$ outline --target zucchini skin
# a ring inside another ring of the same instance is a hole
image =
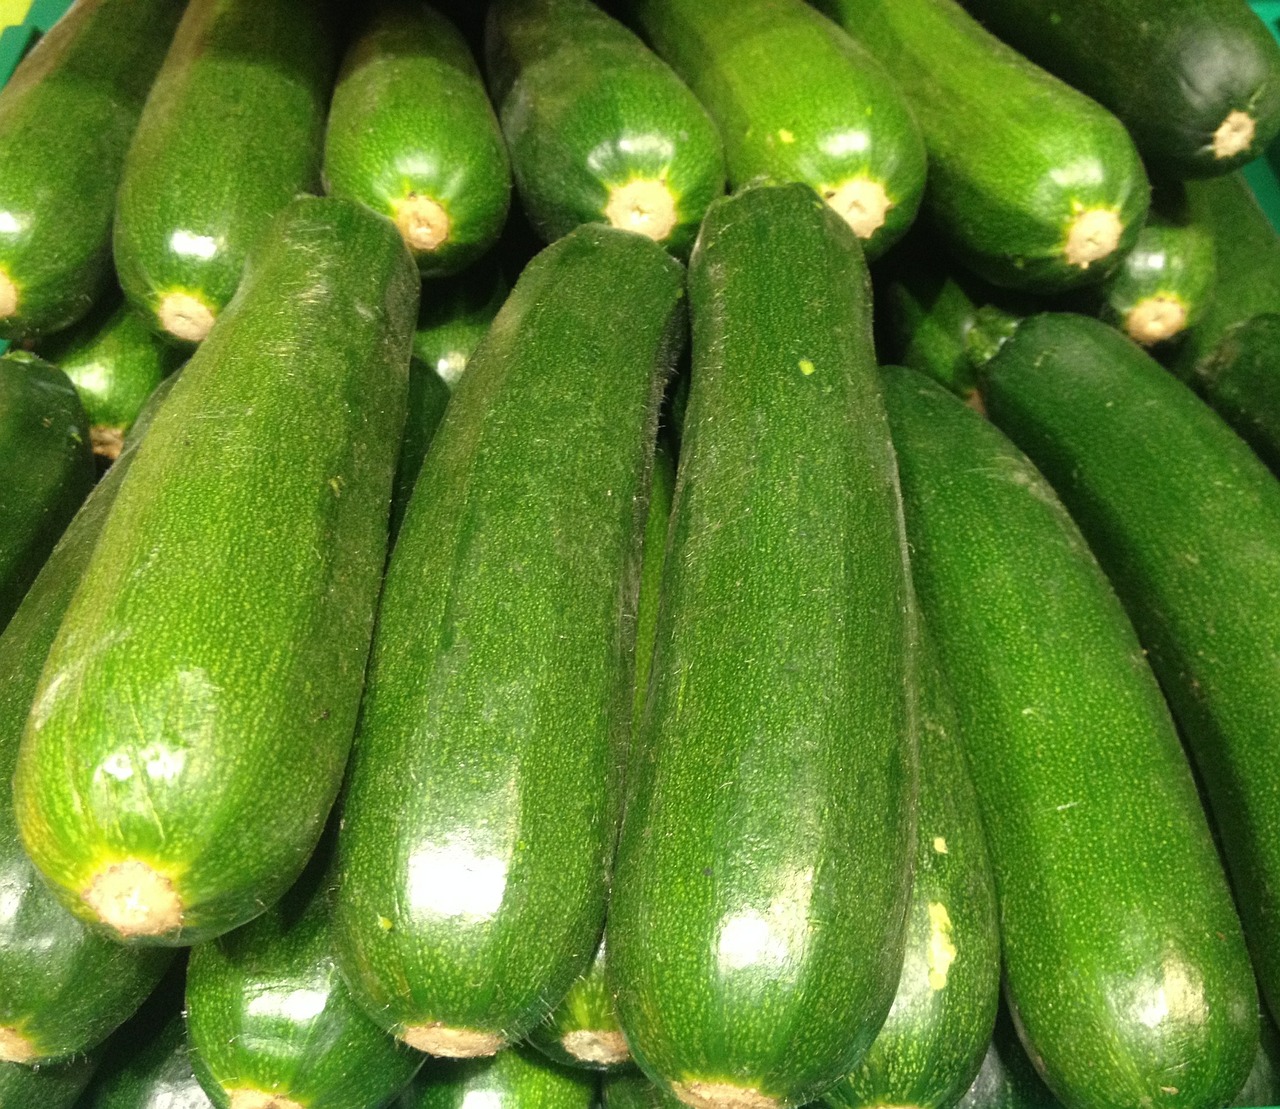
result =
[[[398,1105],[398,1109],[462,1109],[465,1104],[482,1104],[490,1109],[589,1109],[595,1102],[597,1083],[595,1076],[585,1071],[558,1066],[527,1047],[518,1046],[500,1052],[491,1058],[466,1060],[432,1061],[421,1071],[413,1086]]]
[[[587,0],[500,0],[490,5],[486,33],[487,69],[524,208],[532,225],[543,238],[552,242],[583,222],[604,222],[650,236],[681,257],[688,254],[707,206],[725,191],[725,163],[720,137],[711,118],[680,79],[629,30]],[[624,188],[636,181],[651,183],[660,191],[655,202],[626,205]]]
[[[329,890],[325,872],[329,852],[322,847],[299,882],[275,905],[244,928],[193,949],[188,964],[186,992],[187,1026],[196,1074],[216,1107],[225,1109],[255,1093],[267,1100],[278,1097],[282,1109],[300,1105],[312,1109],[364,1109],[385,1104],[412,1081],[425,1057],[391,1038],[364,1015],[340,978],[333,955]]]
[[[387,574],[339,835],[335,943],[340,966],[357,999],[381,1026],[432,1054],[490,1054],[543,1019],[590,963],[602,928],[631,707],[633,622],[644,505],[662,383],[682,332],[683,268],[651,240],[597,225],[582,225],[531,261],[471,360],[423,466]]]
[[[176,1013],[158,1029],[138,1029],[141,1034],[136,1041],[112,1041],[113,1052],[98,1073],[82,1104],[77,1102],[76,1109],[214,1109],[214,1104],[203,1090],[193,1071],[192,1055],[181,1013]]]
[[[1189,383],[1276,474],[1280,474],[1280,312],[1256,316],[1231,328],[1208,355],[1196,365]]]
[[[602,1081],[602,1109],[677,1109],[684,1104],[661,1089],[636,1068],[628,1068],[606,1075]]]
[[[64,1063],[34,1067],[16,1063],[0,1062],[0,1109],[71,1109],[79,1104],[78,1098],[91,1079],[97,1060],[92,1058],[77,1058]]]
[[[633,757],[608,919],[609,968],[631,1052],[650,1078],[692,1104],[799,1105],[835,1081],[866,1050],[889,1009],[902,965],[905,915],[910,892],[917,744],[907,702],[913,623],[895,468],[874,368],[867,273],[854,235],[805,185],[750,187],[710,208],[689,266],[694,364],[666,557],[647,710]]]
[[[141,317],[118,297],[107,299],[77,325],[39,342],[37,349],[41,357],[58,366],[69,377],[77,391],[89,421],[89,433],[94,453],[110,460],[118,458],[125,437],[141,409],[157,385],[182,362],[183,353],[160,339]]]
[[[313,190],[318,184],[325,114],[334,69],[334,47],[322,3],[315,0],[190,0],[151,92],[126,157],[115,213],[113,248],[118,278],[128,300],[161,334],[188,345],[201,341],[238,287],[247,257],[272,220],[300,192]]]
[[[1229,1105],[1241,1109],[1258,1109],[1262,1107],[1272,1107],[1280,1104],[1280,1036],[1273,1021],[1264,1008],[1260,1014],[1260,1037],[1258,1051],[1248,1078]]]
[[[23,741],[15,783],[15,804],[24,846],[65,904],[83,920],[133,943],[192,944],[246,923],[285,892],[312,853],[338,788],[351,741],[382,566],[392,479],[404,419],[408,360],[418,289],[417,272],[392,225],[354,203],[328,198],[298,198],[277,220],[217,332],[187,365],[154,419],[50,652]],[[273,792],[279,781],[289,782],[286,805]]]
[[[1112,111],[1125,125],[1149,166],[1179,178],[1224,174],[1259,156],[1280,130],[1280,51],[1266,26],[1244,0],[1074,0],[1068,5],[1049,0],[964,0],[969,11],[1014,48]],[[1248,119],[1248,138],[1220,130],[1235,112]]]
[[[629,0],[630,13],[660,55],[675,68],[714,118],[723,138],[730,183],[735,189],[760,176],[808,184],[840,210],[860,237],[868,258],[876,258],[903,235],[916,216],[925,184],[926,156],[919,126],[903,96],[882,66],[851,38],[800,0],[743,0],[730,6],[711,0]],[[877,202],[890,207],[879,212],[875,198],[849,212],[845,188],[851,181],[882,189]]]
[[[1000,946],[995,889],[977,797],[970,778],[955,711],[928,635],[923,635],[920,651],[920,779],[915,864],[904,965],[892,1009],[860,1065],[822,1096],[828,1109],[877,1109],[884,1106],[912,1106],[918,1109],[950,1109],[969,1087],[980,1067],[995,1019],[1000,989]]]
[[[444,276],[464,269],[493,245],[503,228],[510,202],[511,174],[503,138],[477,66],[463,37],[445,17],[420,0],[380,0],[346,55],[333,96],[325,135],[323,177],[329,194],[360,201],[398,224],[424,277]]]
[[[63,329],[85,315],[110,282],[112,215],[125,154],[151,84],[183,9],[179,0],[78,0],[23,60],[0,94],[0,149],[23,152],[0,163],[0,313],[0,337],[18,339]]]
[[[0,1057],[26,1062],[62,1059],[88,1051],[133,1013],[157,984],[172,955],[163,949],[128,949],[94,933],[68,913],[48,890],[22,849],[8,791],[0,796],[0,887],[5,893],[0,918]],[[136,451],[127,449],[91,493],[68,527],[0,639],[0,781],[11,782],[18,755],[18,746],[50,646],[97,543],[100,532]]]
[[[901,470],[916,589],[954,699],[996,875],[1006,994],[1022,1035],[1050,1087],[1068,1107],[1203,1106],[1225,1103],[1247,1074],[1256,1046],[1256,991],[1236,912],[1178,735],[1125,612],[1066,511],[1028,459],[987,421],[925,378],[905,370],[886,372],[886,398]],[[1022,337],[1025,322],[987,368],[994,367]],[[1096,319],[1087,322],[1102,333],[1127,342]]]
[[[952,0],[821,0],[819,5],[886,67],[900,86],[922,130],[929,161],[929,185],[925,208],[931,224],[966,266],[995,285],[1045,294],[1101,281],[1133,243],[1149,206],[1149,184],[1132,141],[1116,117],[1000,43]],[[1082,211],[1112,212],[1120,232],[1111,251],[1095,255],[1105,243],[1068,258],[1071,231]]]
[[[1061,1109],[1061,1104],[1040,1078],[1020,1041],[1006,1006],[1002,1004],[999,1008],[993,1034],[979,1071],[968,1091],[956,1104],[955,1109]]]
[[[16,351],[0,357],[0,472],[5,476],[0,490],[0,631],[5,627],[54,545],[92,487],[95,473],[87,417],[71,382],[60,370],[26,352]]]
[[[1280,713],[1274,676],[1280,633],[1280,484],[1240,439],[1189,390],[1123,337],[1093,320],[1061,314],[1046,314],[1026,320],[985,369],[981,390],[991,417],[1035,461],[1074,516],[1129,612],[1204,783],[1262,990],[1273,1013],[1280,1002],[1280,949],[1274,941],[1280,916],[1280,788],[1271,741]]]

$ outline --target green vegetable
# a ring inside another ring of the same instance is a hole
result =
[[[820,0],[844,28],[878,58],[901,87],[922,130],[930,164],[927,213],[938,235],[945,238],[965,265],[998,286],[1051,293],[1103,279],[1131,246],[1147,212],[1149,187],[1132,140],[1115,117],[994,39],[953,0]]]
[[[635,35],[587,0],[497,0],[489,9],[486,49],[489,75],[524,207],[539,235],[551,242],[583,222],[601,222],[649,236],[679,255],[687,254],[708,204],[724,192],[725,169],[721,141],[714,124],[688,88]]]
[[[379,0],[349,49],[334,94],[324,143],[324,178],[330,194],[353,199],[394,220],[425,276],[449,275],[468,266],[497,240],[507,214],[511,184],[506,148],[477,66],[464,39],[450,22],[421,0]]]
[[[15,338],[51,332],[69,326],[85,314],[109,284],[112,215],[124,156],[148,91],[183,8],[173,0],[78,0],[24,59],[0,93],[0,148],[9,154],[0,164],[0,337]]]
[[[181,1013],[175,1013],[159,1029],[128,1026],[112,1041],[107,1057],[83,1103],[77,1103],[76,1109],[213,1109],[214,1103],[210,1101],[194,1075],[191,1054]]]
[[[1244,1085],[1229,1105],[1243,1109],[1271,1109],[1280,1104],[1280,1034],[1264,1009],[1260,1014],[1260,1042],[1252,1069]]]
[[[912,616],[894,463],[874,369],[867,275],[855,236],[806,186],[755,186],[711,207],[691,259],[693,370],[662,588],[648,706],[629,772],[628,800],[608,912],[609,969],[631,1051],[646,1073],[692,1105],[748,1108],[797,1105],[818,1094],[857,1062],[889,1011],[902,963],[912,855],[917,750],[908,704]]]
[[[115,214],[114,249],[117,272],[127,298],[154,328],[188,344],[202,341],[238,287],[248,255],[276,216],[299,192],[313,189],[318,182],[324,116],[332,77],[334,46],[321,3],[314,0],[191,0],[147,102],[126,160]]]
[[[79,1058],[68,1062],[34,1067],[12,1062],[0,1062],[0,1109],[70,1109],[80,1104],[77,1100],[92,1076],[97,1059]]]
[[[252,919],[291,886],[314,848],[339,785],[351,741],[384,557],[392,477],[404,418],[408,358],[419,281],[403,243],[389,222],[348,201],[299,197],[276,222],[212,342],[201,346],[156,416],[50,651],[14,778],[16,810],[24,845],[60,897],[77,915],[122,940],[175,945],[208,939]]]
[[[1001,1005],[998,1012],[994,1033],[978,1074],[965,1096],[956,1105],[956,1109],[1061,1109],[1061,1105],[1037,1073],[1020,1042],[1006,1007]]]
[[[1237,325],[1227,332],[1209,354],[1196,365],[1189,383],[1252,448],[1274,473],[1280,473],[1280,313],[1269,313],[1256,316]]]
[[[338,962],[354,994],[376,1021],[415,1047],[441,1055],[490,1055],[544,1018],[588,965],[600,936],[619,799],[617,781],[630,727],[633,622],[643,517],[661,386],[681,333],[682,268],[650,239],[597,225],[583,225],[542,252],[526,269],[471,360],[423,466],[387,574],[343,813],[336,909]]]
[[[1116,332],[1084,317],[1047,314],[1025,321],[983,372],[982,394],[992,418],[1027,452],[1063,498],[1124,602],[1200,772],[1216,823],[1258,976],[1272,1012],[1280,1002],[1280,947],[1273,941],[1280,912],[1280,779],[1274,773],[1273,731],[1280,718],[1280,689],[1275,680],[1275,651],[1280,639],[1280,484],[1235,434],[1189,390]],[[1222,1067],[1222,1103],[1233,1093],[1224,1063],[1187,1069],[1201,1082]],[[1254,1021],[1225,1001],[1209,1008],[1212,1020]],[[1231,1055],[1254,1046],[1241,1030]],[[1186,1095],[1187,1080],[1173,1083]],[[1132,859],[1133,838],[1124,845]]]
[[[1236,912],[1178,735],[1125,612],[1066,511],[1028,459],[991,424],[920,374],[886,371],[886,399],[900,466],[915,586],[950,686],[996,875],[1006,992],[1025,1040],[1053,1092],[1070,1108],[1224,1105],[1246,1076],[1256,1047],[1256,992]],[[993,370],[1021,342],[1026,322],[988,366]],[[1128,342],[1098,321],[1077,317],[1122,344]]]
[[[809,184],[849,223],[873,259],[898,240],[914,220],[925,184],[925,152],[918,126],[899,89],[875,58],[801,0],[739,0],[731,5],[714,0],[630,0],[631,13],[659,53],[676,69],[711,113],[723,137],[731,185],[738,187],[759,176]]]
[[[585,1071],[556,1066],[530,1049],[518,1047],[503,1051],[492,1058],[448,1062],[432,1061],[420,1074],[411,1092],[401,1100],[400,1109],[463,1109],[482,1105],[487,1109],[591,1109],[595,1101],[596,1079]]]
[[[683,1103],[666,1093],[635,1068],[628,1068],[605,1076],[602,1082],[603,1092],[602,1109],[678,1109]]]
[[[15,611],[45,559],[93,485],[94,471],[87,417],[71,382],[61,371],[32,355],[17,351],[0,357],[0,510],[0,631]]]

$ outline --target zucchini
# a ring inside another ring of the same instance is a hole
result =
[[[810,184],[861,238],[867,256],[874,259],[900,238],[916,217],[925,183],[926,161],[920,130],[903,96],[884,68],[851,38],[801,0],[742,0],[729,6],[713,0],[629,0],[632,15],[660,55],[672,65],[711,113],[723,136],[730,183],[736,188],[759,176]]]
[[[79,1104],[78,1098],[90,1080],[97,1062],[96,1058],[85,1057],[58,1064],[35,1066],[0,1061],[0,1109],[71,1109]]]
[[[487,1109],[591,1109],[595,1102],[597,1079],[588,1072],[557,1066],[526,1047],[514,1047],[489,1058],[458,1061],[432,1061],[420,1074],[412,1089],[400,1104],[400,1109],[462,1109],[481,1105]]]
[[[87,416],[71,382],[61,371],[29,353],[15,351],[0,357],[0,474],[4,475],[0,490],[0,631],[5,627],[49,553],[94,483],[94,467]]]
[[[205,1093],[194,1073],[191,1053],[181,1012],[175,1014],[158,1029],[137,1028],[137,1034],[126,1039],[122,1036],[111,1041],[112,1049],[82,1103],[77,1103],[76,1109],[214,1109],[214,1104]],[[136,1030],[130,1025],[127,1030],[132,1034]]]
[[[312,0],[190,0],[150,95],[126,157],[116,210],[113,247],[119,281],[129,302],[161,333],[189,345],[202,341],[238,286],[248,254],[273,219],[298,192],[312,189],[318,182],[324,120],[334,60],[334,44],[320,4]]]
[[[146,435],[49,654],[23,741],[15,781],[16,816],[25,847],[63,902],[84,920],[125,941],[185,945],[211,938],[254,917],[291,886],[314,848],[339,785],[352,735],[384,554],[391,484],[404,416],[408,358],[418,287],[417,273],[393,225],[352,202],[300,197],[277,220],[216,336],[189,361]]]
[[[683,1103],[666,1093],[635,1068],[628,1068],[606,1075],[602,1081],[602,1109],[678,1109]]]
[[[0,907],[0,1060],[28,1063],[69,1057],[91,1049],[134,1012],[156,984],[170,959],[170,951],[126,948],[88,930],[59,904],[39,877],[20,844],[8,791],[0,796],[0,887],[5,891]],[[136,450],[128,449],[95,488],[69,526],[0,639],[0,782],[12,780],[21,736],[46,657]]]
[[[872,1045],[857,1067],[822,1097],[828,1109],[878,1109],[885,1106],[912,1106],[918,1109],[949,1109],[968,1089],[980,1067],[995,1019],[1000,987],[1000,945],[994,884],[978,802],[969,774],[955,711],[928,637],[922,639],[920,670],[920,778],[915,865],[904,965],[892,1009]]]
[[[1132,141],[1117,118],[994,39],[953,0],[821,0],[820,5],[882,62],[900,86],[921,127],[929,159],[928,214],[937,234],[947,241],[967,267],[998,286],[1048,293],[1102,280],[1131,246],[1147,212],[1150,188]]]
[[[631,1052],[647,1074],[688,1104],[753,1109],[797,1105],[817,1095],[857,1062],[888,1013],[902,966],[914,827],[917,743],[909,710],[912,611],[894,462],[874,368],[869,284],[861,250],[847,226],[804,185],[750,187],[710,208],[692,257],[689,276],[694,364],[663,579],[648,706],[633,757],[608,919],[609,968]]]
[[[1039,1076],[1020,1042],[1007,1008],[1002,1004],[998,1011],[994,1032],[978,1073],[968,1091],[956,1104],[955,1109],[1063,1109],[1061,1105]]]
[[[586,0],[497,0],[489,9],[486,39],[487,69],[525,211],[541,237],[551,242],[583,222],[602,222],[648,236],[681,256],[688,253],[707,206],[724,191],[724,155],[715,125],[687,87],[633,33]]]
[[[1125,604],[1200,772],[1217,827],[1261,986],[1273,1013],[1280,1004],[1280,947],[1275,940],[1280,911],[1280,779],[1274,774],[1273,722],[1280,717],[1280,690],[1274,678],[1280,637],[1280,483],[1229,428],[1189,390],[1118,333],[1082,316],[1046,314],[1026,320],[983,370],[982,394],[992,417],[1044,471],[1079,524]]]
[[[65,328],[86,314],[110,282],[112,215],[125,154],[146,97],[182,11],[176,0],[78,0],[29,53],[0,92],[0,148],[11,153],[0,164],[0,336],[19,339]]]
[[[88,418],[90,440],[95,453],[111,461],[119,456],[127,432],[154,389],[182,360],[181,352],[165,343],[147,325],[140,315],[117,297],[105,300],[76,326],[43,340],[37,347],[40,356],[59,367],[69,377],[75,387]]]
[[[1276,474],[1280,474],[1280,312],[1257,315],[1233,327],[1195,367],[1189,383]]]
[[[339,835],[336,941],[339,964],[355,996],[376,1021],[413,1046],[440,1055],[490,1055],[543,1020],[590,962],[603,925],[608,866],[616,833],[617,783],[630,723],[632,635],[641,530],[662,379],[681,333],[682,267],[649,239],[598,225],[583,225],[542,252],[525,271],[474,355],[423,466],[388,569]]]
[[[915,586],[953,697],[990,848],[998,893],[1006,992],[1018,1026],[1050,1088],[1070,1107],[1221,1106],[1245,1079],[1257,1045],[1256,991],[1238,918],[1177,732],[1124,610],[1066,511],[1028,459],[987,421],[923,376],[900,369],[886,372],[886,399],[901,471]],[[991,371],[1021,341],[1026,322],[987,367]],[[1121,344],[1129,341],[1095,319],[1086,321]]]
[[[425,276],[442,276],[462,270],[490,248],[502,231],[510,200],[511,178],[506,148],[478,68],[464,39],[450,22],[422,0],[379,0],[348,50],[333,97],[324,142],[323,178],[329,194],[362,202],[395,222]]]
[[[1192,224],[1171,220],[1154,212],[1135,240],[1134,246],[1102,286],[1102,318],[1122,330],[1133,340],[1147,347],[1177,338],[1200,324],[1213,293],[1215,266],[1213,243],[1205,230]]]
[[[364,1015],[340,979],[332,952],[332,930],[326,869],[331,851],[321,848],[298,883],[278,903],[244,928],[193,949],[189,960],[186,990],[186,1017],[196,1075],[218,1109],[258,1106],[280,1109],[364,1109],[383,1105],[410,1083],[425,1058],[391,1038]]]
[[[1248,1078],[1229,1106],[1241,1109],[1273,1109],[1280,1104],[1280,1035],[1265,1008],[1260,1014],[1260,1040],[1257,1054]]]
[[[1260,155],[1280,130],[1280,51],[1267,27],[1245,0],[1073,0],[1068,5],[1052,0],[964,0],[970,12],[1019,51],[1115,113],[1128,129],[1147,164],[1177,178],[1227,173]]]

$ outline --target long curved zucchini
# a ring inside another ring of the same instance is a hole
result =
[[[189,345],[203,340],[239,285],[247,257],[272,220],[298,194],[318,184],[324,119],[336,53],[322,3],[311,0],[190,0],[148,100],[126,158],[115,214],[114,253],[118,277],[128,300],[161,333]]]
[[[965,264],[995,285],[1047,293],[1100,281],[1132,245],[1150,203],[1148,181],[1131,139],[1116,117],[993,38],[953,0],[820,0],[820,5],[883,64],[902,89],[923,133],[930,163],[926,209],[936,232],[947,240]]]
[[[1141,350],[1095,320],[1063,314],[1046,314],[1026,320],[983,370],[981,391],[992,418],[1032,457],[1072,513],[1124,602],[1200,772],[1220,837],[1260,984],[1273,1013],[1280,1004],[1280,946],[1275,941],[1280,918],[1280,778],[1274,772],[1274,729],[1280,717],[1280,688],[1275,679],[1280,629],[1280,483],[1217,415]]]
[[[498,239],[507,214],[512,184],[506,149],[477,66],[465,41],[450,22],[421,0],[379,0],[349,49],[333,97],[325,136],[323,176],[329,193],[359,201],[395,221],[424,276],[442,276],[466,268]]]
[[[689,281],[693,329],[693,371],[662,588],[648,707],[633,756],[608,920],[609,968],[631,1052],[647,1074],[690,1105],[767,1109],[813,1098],[857,1063],[889,1010],[902,965],[911,872],[917,745],[908,709],[912,613],[894,463],[874,369],[866,269],[854,234],[807,186],[753,186],[711,207],[692,256]]]
[[[991,424],[920,374],[887,371],[885,394],[901,471],[916,589],[953,695],[996,875],[1006,992],[1022,1033],[1050,1087],[1069,1107],[1200,1106],[1225,1103],[1247,1075],[1256,1048],[1256,990],[1236,912],[1184,752],[1161,693],[1119,601],[1062,505],[1025,456]],[[1036,316],[1005,343],[987,371],[1008,357]],[[1077,317],[1119,343],[1132,344],[1100,321]]]
[[[351,740],[384,556],[391,485],[404,417],[409,353],[418,289],[417,271],[390,222],[349,201],[299,197],[277,220],[215,336],[188,363],[159,411],[120,493],[46,663],[15,775],[15,803],[24,846],[61,898],[77,915],[122,940],[167,944],[197,943],[249,921],[290,887],[314,848],[339,785]]]
[[[153,80],[183,8],[176,0],[78,0],[22,61],[0,93],[0,148],[9,153],[0,163],[0,337],[18,338],[61,330],[82,317],[110,284],[112,219],[124,156]]]
[[[730,182],[736,188],[759,176],[809,184],[845,219],[862,241],[869,258],[877,257],[903,234],[915,218],[925,184],[925,150],[915,118],[885,69],[851,38],[801,0],[739,0],[731,5],[714,0],[630,0],[629,9],[648,39],[686,81],[717,122],[724,141]]]
[[[529,264],[471,360],[423,466],[388,569],[339,836],[337,949],[340,966],[357,999],[377,1022],[420,1050],[454,1056],[491,1054],[545,1017],[590,962],[603,926],[609,860],[616,834],[619,776],[630,726],[633,622],[641,533],[661,385],[682,331],[682,267],[648,238],[588,223],[546,249]]]
[[[687,254],[708,205],[724,192],[725,167],[720,137],[708,114],[678,77],[630,31],[587,0],[499,0],[490,6],[486,39],[487,67],[525,211],[538,233],[551,242],[582,222],[602,222],[652,237],[680,256]]]

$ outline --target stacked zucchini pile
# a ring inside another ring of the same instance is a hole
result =
[[[77,0],[0,93],[0,407],[0,781],[0,976],[0,1109],[651,1109],[942,1108],[1203,1109],[1280,1103],[1280,710],[1280,242],[1236,171],[1280,133],[1280,50],[1241,0],[619,0],[502,0],[438,10],[418,0]]]

